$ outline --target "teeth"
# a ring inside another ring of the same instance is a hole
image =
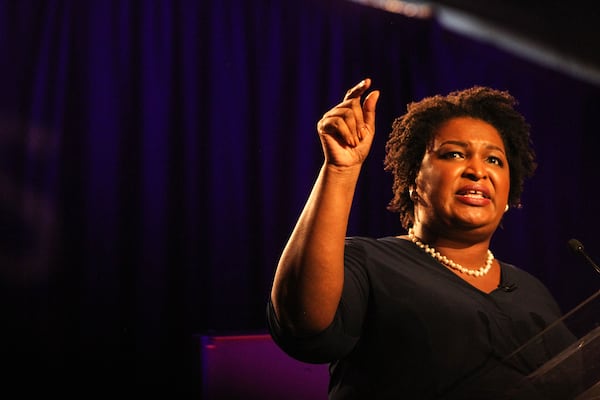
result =
[[[469,190],[464,193],[465,196],[474,197],[485,197],[483,193],[483,192],[475,190]]]

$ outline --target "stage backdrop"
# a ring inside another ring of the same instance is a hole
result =
[[[600,287],[600,276],[567,250],[566,241],[573,236],[581,240],[592,255],[600,255],[597,203],[600,89],[593,85],[444,29],[435,19],[418,20],[342,1],[217,0],[213,1],[29,1],[0,1],[0,225],[1,362],[11,373],[5,382],[22,384],[20,390],[83,394],[107,391],[121,394],[166,393],[180,397],[200,390],[194,334],[262,331],[265,327],[264,311],[277,259],[308,194],[323,159],[314,126],[323,113],[339,102],[348,88],[367,76],[380,91],[376,138],[360,182],[348,234],[378,236],[402,234],[397,217],[384,209],[391,197],[390,178],[382,169],[384,144],[393,119],[404,112],[407,101],[481,84],[509,91],[521,101],[519,107],[529,120],[540,166],[537,176],[526,186],[523,210],[510,210],[492,245],[496,256],[526,269],[546,283],[566,311]]]

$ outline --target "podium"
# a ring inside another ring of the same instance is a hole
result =
[[[488,360],[475,372],[443,394],[442,399],[448,400],[600,400],[600,290],[585,300],[559,319],[542,328],[539,333],[508,354],[493,352]]]
[[[508,365],[515,364],[517,359],[526,357],[532,348],[539,347],[541,343],[545,343],[547,338],[557,334],[564,334],[565,329],[571,332],[574,340],[545,363],[524,378],[511,388],[507,388],[507,398],[514,399],[528,398],[529,394],[532,390],[541,398],[549,400],[585,400],[600,399],[600,291],[598,291],[577,306],[559,320],[550,325],[522,346],[506,357],[503,361]]]
[[[565,331],[572,335],[572,340],[564,342],[564,348],[551,349],[552,357],[532,372],[525,374],[514,374],[520,378],[507,382],[502,399],[583,400],[600,399],[600,290],[589,297],[558,320],[550,324],[534,337],[505,357],[493,368],[482,372],[474,379],[485,379],[490,376],[490,383],[497,376],[499,369],[517,370],[524,365],[524,360],[531,360],[533,355],[548,343],[557,342],[552,337],[565,337]]]

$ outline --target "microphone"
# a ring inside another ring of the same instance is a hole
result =
[[[514,291],[517,287],[518,286],[514,283],[502,283],[497,287],[501,290],[505,292],[510,292]]]
[[[599,274],[600,272],[600,266],[597,265],[585,251],[584,248],[583,244],[578,240],[574,238],[573,238],[569,240],[568,239],[568,244],[572,251],[577,254],[584,258]]]

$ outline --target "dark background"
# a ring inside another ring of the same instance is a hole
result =
[[[510,210],[491,247],[498,258],[517,265],[543,280],[566,312],[599,288],[600,277],[566,248],[568,238],[578,237],[594,257],[599,252],[597,200],[600,94],[598,84],[448,29],[435,19],[415,19],[341,0],[288,2],[276,1],[5,1],[0,1],[0,308],[2,318],[0,356],[7,390],[78,397],[96,395],[167,395],[171,398],[199,398],[201,381],[197,335],[265,331],[264,311],[276,262],[307,196],[323,159],[314,126],[323,113],[338,102],[348,88],[368,75],[382,92],[378,110],[377,135],[358,188],[348,234],[379,236],[402,234],[396,216],[384,210],[391,197],[390,178],[382,169],[384,143],[394,117],[403,113],[409,101],[474,85],[487,85],[513,93],[530,124],[539,163],[538,175],[526,185],[523,210]],[[587,48],[591,33],[578,31],[564,51]],[[525,21],[524,12],[507,11],[510,21]],[[534,23],[539,38],[555,37]],[[499,16],[500,8],[481,10]]]
[[[564,57],[596,67],[600,66],[600,47],[598,23],[600,16],[600,6],[597,1],[589,0],[562,1],[552,0],[491,0],[487,1],[467,0],[443,0],[427,2],[435,6],[442,6],[461,11],[480,20],[505,29],[513,34],[526,39],[538,45],[560,53]]]

